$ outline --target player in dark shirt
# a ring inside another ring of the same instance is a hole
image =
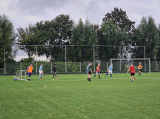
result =
[[[53,81],[54,79],[54,74],[56,78],[57,81],[58,79],[56,75],[56,65],[55,63],[53,69],[52,67],[53,75]]]
[[[91,81],[91,75],[92,71],[91,67],[92,63],[91,61],[87,67],[88,76],[87,80],[90,81]]]

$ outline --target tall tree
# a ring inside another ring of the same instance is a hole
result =
[[[24,29],[20,27],[18,28],[17,29],[18,33],[18,37],[17,41],[18,41],[19,48],[25,51],[28,55],[29,59],[30,59],[34,58],[32,57],[35,53],[36,55],[36,47],[34,46],[27,46],[30,45],[38,45],[37,42],[38,42],[38,38],[34,28],[34,25],[31,25],[30,23],[29,27]]]
[[[50,29],[54,29],[54,36],[51,36],[49,39],[49,44],[52,45],[67,45],[69,44],[72,33],[72,31],[73,21],[71,20],[69,15],[65,15],[64,14],[57,16],[55,19],[51,20],[52,26],[53,27]],[[63,57],[62,59],[64,60],[64,56],[65,52],[64,46],[53,46],[55,47],[50,47],[51,56],[54,57],[55,61],[59,60],[58,59],[58,58]]]
[[[120,8],[121,9],[117,8],[114,8],[114,11],[111,11],[111,13],[107,13],[103,19],[103,21],[109,22],[107,21],[112,20],[114,24],[118,25],[119,28],[122,29],[124,28],[127,33],[130,34],[134,34],[135,26],[135,22],[130,20],[127,15],[125,11],[124,11]]]
[[[124,11],[120,8],[121,9],[117,8],[114,8],[113,12],[112,10],[111,13],[107,13],[103,19],[103,22],[108,22],[109,20],[113,21],[113,22],[116,26],[117,24],[118,30],[122,30],[123,29],[127,34],[127,36],[128,42],[125,42],[122,44],[128,47],[122,47],[121,50],[121,55],[120,53],[121,57],[120,55],[121,58],[126,57],[127,57],[126,55],[131,52],[131,43],[134,37],[135,27],[135,22],[129,19],[126,13],[126,11]]]
[[[93,45],[96,45],[98,37],[97,34],[97,30],[94,24],[91,24],[87,18],[85,22],[84,33],[84,37],[83,44],[87,46],[86,47],[82,49],[83,54],[82,57],[83,55],[82,59],[86,59],[88,61],[93,61]]]
[[[159,44],[159,33],[156,25],[154,20],[150,15],[148,18],[144,17],[142,18],[141,22],[138,26],[136,30],[136,36],[135,36],[133,45],[136,46],[145,46],[145,50],[146,58],[150,58],[152,60],[156,60],[157,48],[154,46],[158,46],[156,45]],[[136,47],[134,50],[134,57],[139,58],[143,58],[144,56],[144,48]]]
[[[68,52],[69,55],[68,56],[71,61],[79,62],[82,61],[92,61],[93,59],[93,44],[94,46],[97,42],[98,37],[97,36],[97,29],[96,25],[90,23],[90,22],[87,18],[84,24],[81,18],[76,26],[76,24],[75,24],[72,31],[72,36],[70,44],[73,45],[80,45],[78,46],[74,46],[70,47],[70,51],[71,51],[73,52]]]
[[[84,38],[84,24],[81,18],[78,23],[77,25],[76,22],[73,26],[72,31],[72,35],[70,43],[70,45],[78,45],[76,46],[71,46],[67,47],[67,56],[69,59],[70,60],[74,62],[78,62],[83,61],[82,56],[83,52],[82,54],[81,49],[85,46],[81,46],[85,44],[83,44]]]
[[[160,61],[160,41],[158,45],[157,43],[158,48],[157,46],[157,53],[156,60],[159,61]],[[158,26],[159,38],[159,42],[160,40],[160,23]]]
[[[54,31],[52,25],[53,24],[49,21],[41,21],[39,22],[38,22],[34,25],[30,24],[29,27],[27,27],[24,29],[20,27],[17,29],[18,33],[18,42],[20,49],[24,50],[32,60],[33,57],[31,56],[36,56],[33,54],[36,54],[36,49],[36,45],[40,45],[42,46],[37,46],[37,51],[39,56],[44,55],[46,55],[48,58],[50,54],[50,52],[48,52],[49,47],[45,47],[45,46],[50,44],[49,43],[50,38],[54,36]],[[35,46],[31,46],[33,45],[35,45]],[[30,46],[28,46],[29,44]]]
[[[45,45],[43,46],[38,46],[37,49],[39,57],[41,55],[46,55],[48,58],[51,54],[50,49],[51,48],[46,45],[51,45],[50,43],[51,39],[55,38],[55,31],[53,27],[55,25],[50,21],[39,21],[41,22],[37,22],[35,26],[36,31],[37,35],[38,42],[35,43],[38,45]]]
[[[57,61],[59,56],[63,54],[61,53],[65,54],[62,51],[64,47],[62,46],[57,46],[51,47],[47,45],[65,45],[69,44],[69,42],[71,35],[72,26],[73,22],[70,19],[69,15],[59,15],[54,19],[50,21],[42,21],[38,22],[34,25],[28,25],[30,26],[24,29],[22,28],[21,27],[17,29],[18,33],[18,41],[21,46],[20,45],[20,49],[21,49],[28,53],[29,58],[32,58],[33,54],[37,53],[36,52],[35,46],[26,46],[29,45],[44,45],[42,46],[38,46],[38,55],[45,55],[48,57],[51,55]]]
[[[12,45],[15,43],[16,35],[14,31],[14,29],[12,23],[5,14],[4,15],[0,15],[0,45],[1,43],[0,48],[0,52],[1,50],[0,55],[0,67],[3,67],[3,63],[4,61],[3,56],[4,58],[4,51],[5,53],[5,58],[8,59],[13,59],[13,55],[12,54],[13,50],[12,49]]]
[[[114,24],[112,20],[108,20],[110,21],[103,21],[102,26],[101,24],[101,28],[98,32],[98,41],[99,45],[101,45],[103,46],[99,47],[98,51],[98,55],[100,59],[100,60],[107,61],[112,58],[117,58],[119,54],[120,56],[120,51],[119,47],[115,47],[118,46],[123,46],[126,42],[127,35],[125,31],[123,30],[125,29],[119,29],[116,24]],[[108,45],[107,47],[103,45]]]

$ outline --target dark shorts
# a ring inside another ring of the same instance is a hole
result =
[[[28,72],[28,73],[29,78],[32,74],[32,72]]]
[[[98,71],[96,71],[96,73],[101,73]]]
[[[135,73],[130,73],[132,77],[133,75],[134,77]]]
[[[142,69],[139,69],[139,71],[142,71]]]
[[[89,75],[91,75],[91,72],[88,72]]]

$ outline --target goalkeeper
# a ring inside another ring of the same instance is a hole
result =
[[[30,76],[31,78],[33,67],[31,63],[30,66],[27,67],[28,77],[29,75],[28,80],[29,82],[30,80]]]

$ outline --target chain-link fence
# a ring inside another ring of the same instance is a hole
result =
[[[4,74],[4,68],[0,68],[0,74]]]
[[[52,63],[45,61],[41,61],[37,62],[32,62],[32,64],[34,68],[33,72],[34,74],[38,74],[39,72],[39,67],[43,62],[43,69],[45,74],[49,74],[52,73],[52,67],[53,67],[55,63],[57,67],[57,73],[86,73],[86,69],[88,62],[56,62]],[[21,62],[13,63],[10,62],[6,63],[6,72],[4,72],[4,68],[1,68],[0,70],[0,74],[14,74],[18,71],[16,70],[26,70],[27,68],[30,64],[30,62],[26,63]],[[116,73],[126,73],[128,68],[129,68],[130,64],[129,62],[125,61],[119,61],[115,60],[117,61],[112,61],[113,65],[113,72]],[[160,72],[160,61],[151,61],[150,64],[150,71],[153,72]],[[100,68],[101,72],[107,72],[110,64],[110,62],[99,62],[101,63]],[[142,72],[149,72],[149,62],[145,61],[141,61],[143,67]],[[96,72],[96,67],[98,64],[98,62],[93,63],[92,68],[93,72]],[[135,61],[133,62],[132,62],[136,68],[136,72],[138,72],[138,68],[137,67],[139,63],[139,61]]]
[[[33,73],[38,73],[40,64],[43,63],[44,65],[44,73],[52,73],[52,68],[55,62],[57,65],[57,72],[62,73],[85,73],[88,62],[93,62],[93,66],[92,67],[94,72],[96,72],[96,67],[99,62],[101,63],[101,72],[107,72],[108,67],[110,64],[110,59],[113,58],[121,58],[121,59],[134,57],[135,58],[143,58],[147,57],[147,47],[143,46],[130,47],[128,46],[118,46],[96,45],[91,46],[81,45],[49,45],[45,46],[39,45],[27,45],[19,46],[17,45],[12,47],[15,55],[14,57],[14,61],[8,61],[5,57],[6,56],[4,52],[4,60],[0,68],[0,74],[14,74],[18,70],[26,70],[27,66],[29,66],[32,62],[32,64],[34,68]],[[159,72],[160,70],[160,55],[155,56],[157,60],[158,61],[152,61],[149,63],[147,62],[141,61],[143,66],[143,72],[149,72],[149,68],[151,72]],[[119,61],[114,61],[113,64],[114,67],[113,72],[117,73],[121,72],[126,72],[129,66],[129,61],[125,61],[121,60]],[[160,52],[160,48],[158,45],[155,49],[156,53]],[[138,60],[133,62],[137,68],[139,62]],[[134,50],[138,50],[137,54],[135,54]],[[137,69],[135,70],[138,71]],[[150,67],[149,66],[150,63]]]
[[[138,72],[139,71],[138,68],[139,63],[141,62],[141,64],[143,67],[142,66],[143,72],[151,72],[150,61],[150,59],[146,58],[141,59],[139,58],[135,59],[111,59],[111,61],[114,66],[114,70],[113,71],[118,73],[121,72],[126,72],[130,66],[131,64],[132,63],[135,68],[135,71]]]

